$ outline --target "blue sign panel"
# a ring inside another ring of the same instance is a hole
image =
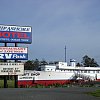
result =
[[[0,59],[3,60],[28,60],[28,54],[26,53],[0,53]]]
[[[24,27],[18,26],[14,26],[0,25],[0,42],[4,42],[5,44],[5,42],[10,43],[32,43],[32,28],[30,27]]]

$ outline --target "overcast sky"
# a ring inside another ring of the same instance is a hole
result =
[[[67,50],[67,60],[71,59],[71,58],[75,59],[79,62],[81,61],[83,56],[87,55],[94,58],[100,64],[100,14],[100,0],[0,0],[0,24],[13,25],[28,26],[32,26],[32,44],[28,44],[24,45],[22,44],[18,46],[28,46],[29,48],[29,58],[30,60],[38,58],[40,60],[44,59],[48,61],[64,61],[64,49],[66,44]]]

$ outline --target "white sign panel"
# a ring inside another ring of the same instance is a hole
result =
[[[18,32],[31,32],[32,31],[31,27],[25,26],[16,26],[8,25],[10,26],[6,25],[0,25],[0,31],[5,31]]]
[[[0,59],[3,60],[28,60],[28,48],[22,47],[0,47]]]
[[[23,75],[24,73],[24,63],[0,63],[0,75]]]
[[[27,48],[25,47],[0,47],[0,53],[27,53]]]

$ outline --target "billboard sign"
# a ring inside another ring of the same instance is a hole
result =
[[[7,43],[5,42],[10,43],[30,43],[28,44],[32,43],[32,27],[26,26],[13,26],[9,25],[11,26],[5,25],[0,25],[0,42]]]
[[[0,75],[23,75],[24,73],[24,63],[0,63]]]
[[[0,59],[3,60],[28,60],[28,48],[24,47],[0,47]]]

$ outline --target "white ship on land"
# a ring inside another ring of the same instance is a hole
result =
[[[84,66],[80,67],[76,66],[75,60],[73,60],[69,61],[71,62],[70,66],[68,66],[67,62],[58,62],[58,64],[52,65],[47,65],[41,66],[41,71],[27,70],[24,71],[24,75],[18,76],[18,84],[19,86],[22,85],[24,86],[29,85],[33,86],[38,84],[45,85],[45,86],[58,83],[61,84],[65,84],[69,83],[73,80],[81,80],[96,81],[100,81],[100,67],[82,67]]]

